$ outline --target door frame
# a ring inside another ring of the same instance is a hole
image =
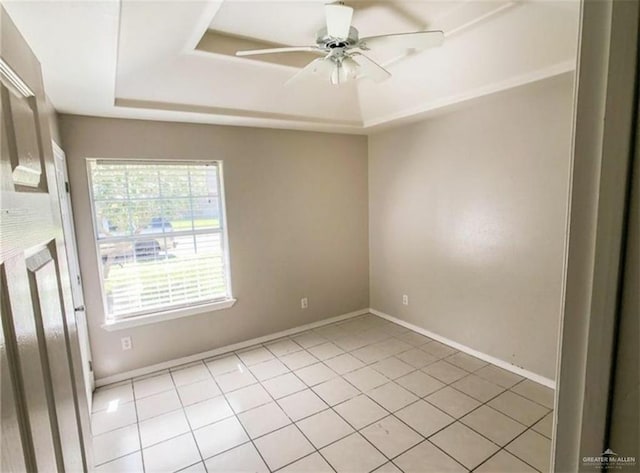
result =
[[[92,355],[87,321],[79,259],[75,235],[75,227],[71,202],[66,155],[64,150],[52,139],[54,162],[58,184],[59,201],[61,209],[61,215],[64,232],[66,254],[72,288],[73,303],[76,319],[82,364],[82,373],[85,380],[85,387],[89,412],[91,412],[93,390],[95,389],[95,378],[92,366]]]
[[[580,33],[576,78],[569,211],[563,294],[563,315],[561,319],[551,471],[567,472],[593,470],[594,466],[582,461],[584,457],[599,457],[607,447],[608,412],[614,355],[616,319],[619,315],[625,232],[631,175],[632,149],[635,122],[634,113],[640,15],[639,3],[613,0],[591,1],[583,0],[581,6]]]

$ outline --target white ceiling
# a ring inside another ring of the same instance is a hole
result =
[[[366,79],[338,87],[323,83],[300,83],[285,88],[284,84],[297,68],[197,50],[196,46],[208,29],[270,42],[294,45],[314,44],[315,32],[324,24],[323,1],[150,1],[132,0],[110,1],[40,1],[9,0],[2,3],[42,63],[45,87],[52,102],[59,112],[87,115],[365,133],[417,119],[471,99],[574,71],[577,46],[579,0],[537,0],[521,1],[491,0],[346,2],[356,7],[353,22],[362,36],[440,28],[447,35],[444,46],[402,58],[396,51],[372,50],[371,57],[385,64],[394,77],[378,85]]]

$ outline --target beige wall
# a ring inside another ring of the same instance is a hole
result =
[[[98,378],[197,353],[367,307],[368,301],[367,137],[274,130],[85,117],[61,115],[59,120],[63,146],[68,160],[72,197],[95,371]],[[104,317],[99,287],[97,259],[94,245],[85,162],[86,157],[121,158],[222,159],[224,163],[232,283],[237,303],[230,309],[114,332],[106,331],[100,327]],[[133,350],[121,351],[120,338],[126,335],[132,336]],[[300,310],[301,296],[309,297],[309,309]]]
[[[97,118],[60,115],[60,130],[70,169],[72,195],[96,376],[100,378],[227,345],[369,306],[549,378],[554,379],[568,186],[572,92],[572,77],[567,75],[500,94],[441,116],[371,136],[365,137],[275,130]],[[91,221],[85,163],[85,157],[124,158],[207,158],[224,159],[233,289],[239,303],[230,309],[114,332],[105,331]],[[124,353],[119,346],[121,336],[131,335],[134,349]],[[298,308],[301,296],[309,296],[310,308],[304,311]],[[401,305],[402,294],[409,294],[410,306]]]
[[[57,144],[61,143],[61,139],[58,122],[58,115],[56,111],[48,97],[47,96],[45,104],[44,112],[48,118],[51,139]]]
[[[572,107],[572,76],[566,75],[488,98],[468,107],[412,125],[376,134],[369,138],[369,168],[370,276],[371,307],[400,318],[448,338],[551,379],[555,377],[568,188]],[[402,306],[402,294],[409,295],[409,306]]]

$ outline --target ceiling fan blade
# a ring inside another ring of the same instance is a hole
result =
[[[348,38],[353,14],[353,8],[347,6],[339,3],[325,5],[325,10],[327,29],[327,34],[331,37],[339,39],[344,39]]]
[[[293,76],[283,85],[287,86],[307,79],[318,78],[329,78],[336,65],[329,58],[330,54],[325,57],[314,60]]]
[[[351,58],[358,63],[360,71],[362,75],[371,78],[375,83],[381,82],[392,76],[388,71],[371,59],[363,54],[359,53],[355,53],[351,54]]]
[[[373,49],[379,47],[392,47],[402,49],[423,50],[432,47],[440,46],[444,40],[444,33],[441,31],[424,31],[420,32],[393,34],[361,38],[358,46],[364,49]]]
[[[293,52],[323,52],[320,48],[313,46],[303,46],[299,47],[291,47],[273,48],[265,49],[251,50],[237,51],[235,56],[246,56],[268,54],[284,53]]]

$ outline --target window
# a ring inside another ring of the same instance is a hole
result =
[[[220,162],[122,161],[91,159],[88,164],[96,241],[107,324],[134,317],[229,300],[231,296],[228,272],[228,263],[224,211],[224,201]]]

